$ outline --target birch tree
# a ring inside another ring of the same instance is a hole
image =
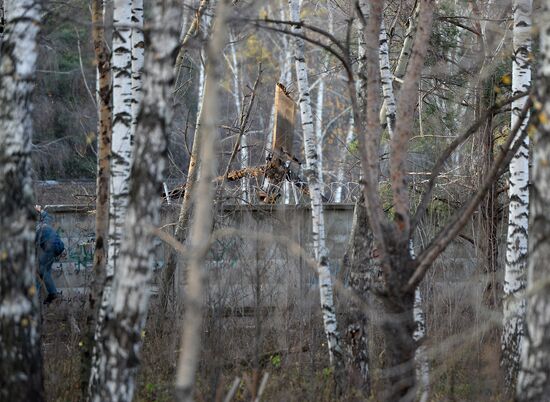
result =
[[[333,287],[329,264],[328,253],[325,242],[325,232],[321,188],[321,183],[319,179],[318,150],[316,138],[314,132],[314,127],[308,78],[307,67],[305,60],[304,41],[299,37],[302,29],[299,25],[292,25],[292,31],[294,35],[295,66],[298,83],[300,113],[306,159],[306,172],[311,201],[312,220],[314,249],[319,279],[320,299],[325,333],[329,350],[330,363],[334,367],[337,383],[343,367],[343,356],[340,344],[340,336],[338,331],[333,294]],[[289,0],[290,16],[292,22],[300,22],[300,2],[296,0]]]
[[[101,298],[105,278],[106,256],[106,251],[109,227],[109,190],[112,126],[112,109],[111,105],[112,91],[110,52],[105,39],[105,0],[93,0],[91,6],[92,10],[92,30],[95,58],[97,65],[97,102],[98,116],[96,202],[95,225],[95,241],[94,256],[88,306],[85,337],[82,342],[81,351],[81,391],[84,400],[87,394],[91,368],[91,362],[93,353],[92,346],[96,329],[95,325],[98,314],[98,307],[97,303]]]
[[[113,12],[113,35],[111,69],[112,67],[112,129],[110,173],[109,216],[109,225],[107,257],[101,304],[99,310],[95,338],[95,350],[92,361],[91,387],[98,382],[94,378],[98,373],[99,356],[104,354],[104,342],[100,339],[111,296],[113,278],[117,268],[118,256],[128,202],[130,169],[133,143],[132,132],[132,104],[134,100],[132,96],[132,44],[131,40],[132,24],[132,0],[115,0]]]
[[[527,307],[525,331],[521,351],[521,369],[518,375],[517,398],[521,402],[546,400],[550,394],[550,263],[550,184],[550,114],[550,0],[544,0],[542,4],[540,24],[540,39],[541,59],[537,84],[537,96],[540,103],[539,117],[540,125],[534,141],[532,192],[530,203],[529,257],[527,279]]]
[[[138,114],[142,98],[142,78],[144,59],[145,41],[144,43],[143,20],[144,17],[143,12],[143,0],[132,0],[131,17],[132,21],[131,42],[132,50],[131,57],[132,61],[131,66],[131,77],[132,97],[131,108],[132,118],[131,122],[132,126],[132,136],[135,134]]]
[[[529,138],[526,136],[518,151],[512,160],[509,167],[510,176],[509,195],[510,199],[504,284],[502,347],[502,364],[505,371],[505,379],[509,389],[514,390],[519,363],[521,339],[523,335],[525,304],[522,294],[525,288],[528,244],[529,166]],[[513,44],[514,54],[512,66],[512,90],[514,94],[529,91],[531,84],[531,68],[530,64],[531,50],[531,27],[532,0],[515,0],[513,9],[514,15]],[[517,124],[518,117],[525,105],[525,99],[518,99],[512,103],[511,125]],[[527,125],[523,124],[521,130],[527,130]]]
[[[169,131],[172,116],[171,103],[174,80],[173,58],[177,49],[182,8],[176,0],[154,0],[151,12],[153,20],[150,45],[145,58],[145,71],[143,85],[144,98],[138,116],[135,139],[135,156],[131,170],[132,177],[126,222],[124,228],[125,236],[121,246],[119,260],[101,339],[104,346],[99,358],[97,381],[92,384],[91,401],[131,401],[135,390],[135,377],[139,366],[142,331],[146,320],[149,298],[148,283],[152,275],[154,250],[151,228],[159,225],[161,201],[158,192],[165,174]]]
[[[35,72],[38,53],[37,40],[41,22],[42,4],[36,0],[7,0],[5,6],[9,13],[5,31],[0,46],[0,158],[0,207],[2,211],[0,220],[0,400],[19,401],[44,401],[38,299],[35,284],[36,271],[34,253],[34,214],[30,156],[33,125],[31,116],[32,108],[31,99],[34,87]]]
[[[229,8],[226,0],[220,0],[216,8],[214,29],[207,48],[207,66],[203,109],[200,115],[199,129],[201,133],[194,141],[200,141],[201,172],[199,180],[194,190],[196,199],[201,201],[197,203],[195,218],[190,231],[191,249],[187,272],[186,309],[184,318],[182,339],[175,384],[177,400],[183,402],[190,402],[194,400],[193,395],[195,380],[195,373],[197,369],[201,348],[203,309],[205,297],[204,290],[205,273],[204,260],[209,247],[210,232],[213,218],[212,214],[214,190],[213,185],[213,180],[216,174],[217,165],[215,153],[215,143],[217,130],[218,104],[218,84],[221,80],[222,75],[216,65],[216,56],[222,52]]]
[[[5,17],[4,0],[0,0],[0,50],[1,48],[1,41],[2,43],[5,27]],[[1,52],[0,55],[2,54]]]

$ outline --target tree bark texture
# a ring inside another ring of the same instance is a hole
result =
[[[525,288],[527,265],[528,239],[529,177],[529,138],[526,136],[524,141],[512,160],[509,167],[510,176],[509,195],[509,213],[507,237],[506,260],[504,279],[503,319],[502,342],[502,365],[505,372],[505,380],[509,390],[513,391],[515,387],[519,365],[521,339],[523,335],[525,308],[525,301],[522,294]],[[531,70],[530,55],[531,51],[532,7],[532,0],[515,0],[514,5],[514,17],[513,40],[514,57],[512,67],[512,90],[514,94],[530,91],[531,83]],[[511,126],[515,126],[518,116],[525,105],[525,99],[521,99],[512,103]],[[527,130],[526,123],[521,130]]]
[[[392,76],[399,80],[402,80],[405,74],[406,70],[412,51],[416,29],[418,24],[419,10],[419,3],[417,2],[412,14],[409,19],[407,28],[399,56]],[[386,99],[385,98],[380,113],[380,118],[381,124],[385,123],[390,112],[387,108],[392,106],[386,103]],[[381,42],[381,52],[383,52],[383,45]]]
[[[367,223],[368,219],[362,196],[357,202],[354,209],[351,239],[349,253],[349,284],[354,293],[355,299],[351,301],[345,335],[348,380],[351,387],[360,389],[365,397],[369,397],[371,390],[371,372],[369,364],[369,312],[373,312],[372,293],[373,288],[379,285],[381,278],[380,268],[373,257],[375,253],[374,239]]]
[[[550,393],[550,236],[550,97],[550,0],[544,0],[542,4],[540,24],[540,48],[541,60],[539,72],[537,93],[540,104],[539,117],[540,125],[534,141],[532,192],[530,207],[529,258],[527,280],[527,307],[525,332],[521,349],[521,369],[518,375],[517,399],[522,402],[547,400]]]
[[[132,133],[132,44],[131,40],[132,24],[132,0],[115,0],[113,7],[113,35],[111,67],[112,77],[112,126],[110,172],[109,211],[109,227],[107,253],[107,260],[103,284],[102,297],[97,320],[95,338],[95,351],[93,356],[90,382],[92,389],[98,381],[95,376],[99,374],[99,358],[105,353],[103,349],[104,342],[100,339],[112,292],[112,284],[118,261],[118,256],[128,202],[130,168],[133,142]]]
[[[132,50],[131,57],[132,61],[131,68],[131,77],[132,95],[133,97],[131,105],[132,119],[132,136],[134,135],[137,127],[137,119],[141,104],[142,98],[142,78],[144,63],[144,54],[145,46],[143,26],[144,20],[144,14],[143,4],[144,0],[132,0],[131,19],[132,23],[131,42]]]
[[[153,27],[150,34],[151,43],[146,55],[143,88],[144,95],[136,129],[135,157],[131,169],[131,182],[126,222],[124,228],[125,237],[121,245],[118,264],[100,341],[103,347],[99,358],[97,379],[92,385],[91,401],[128,401],[132,399],[135,389],[135,376],[140,364],[140,351],[149,298],[148,283],[152,275],[153,259],[153,238],[150,227],[159,226],[161,199],[157,194],[165,174],[169,131],[172,115],[171,104],[174,75],[173,63],[177,48],[182,8],[176,0],[155,0],[152,7]]]
[[[0,75],[0,171],[0,278],[0,400],[23,402],[44,400],[38,297],[35,285],[36,267],[34,245],[34,221],[36,216],[33,206],[34,197],[32,188],[30,152],[33,128],[31,116],[32,108],[31,99],[34,87],[36,63],[38,54],[37,39],[41,23],[42,5],[38,0],[7,0],[4,5],[9,11],[9,17],[1,44]]]
[[[205,272],[204,261],[208,250],[213,218],[213,199],[214,193],[213,180],[216,174],[217,166],[215,148],[219,110],[218,102],[219,98],[218,89],[218,84],[223,76],[216,65],[216,56],[222,53],[226,31],[227,17],[229,6],[226,0],[220,0],[216,8],[214,29],[207,48],[207,67],[203,108],[201,112],[199,125],[200,135],[196,137],[195,141],[200,140],[201,174],[194,192],[197,202],[195,217],[190,233],[191,250],[187,271],[186,305],[181,346],[176,377],[176,400],[184,402],[190,402],[194,400],[193,394],[195,382],[195,373],[197,369],[201,348],[203,309],[205,297],[204,290]]]
[[[306,158],[306,172],[311,199],[313,238],[315,256],[318,266],[318,271],[321,307],[326,337],[329,350],[329,358],[334,370],[337,382],[343,368],[343,356],[340,344],[340,336],[338,331],[333,294],[333,288],[328,256],[328,252],[325,242],[325,232],[321,188],[321,183],[319,179],[318,150],[315,136],[307,69],[305,58],[305,47],[303,39],[295,35],[294,42],[296,75],[298,80],[299,103]],[[289,5],[291,21],[300,22],[300,2],[296,0],[289,0]],[[292,33],[301,34],[301,27],[296,25],[292,27]]]
[[[105,0],[93,0],[91,5],[92,9],[92,32],[95,56],[97,67],[97,102],[98,114],[96,202],[95,227],[95,242],[94,257],[90,287],[85,333],[81,348],[81,393],[84,400],[88,392],[89,379],[91,374],[91,367],[92,357],[95,353],[92,348],[99,309],[98,302],[101,298],[105,277],[106,260],[107,256],[106,251],[109,226],[109,187],[112,129],[112,110],[111,103],[112,93],[110,52],[105,39]]]
[[[113,277],[117,267],[118,256],[128,201],[130,167],[132,159],[132,150],[133,142],[131,126],[132,122],[132,104],[134,100],[132,90],[132,4],[132,0],[114,0],[112,72],[113,86],[113,129],[112,142],[110,208],[109,241],[107,275]]]
[[[430,384],[430,368],[426,348],[423,344],[426,336],[426,320],[424,311],[422,306],[423,300],[420,286],[418,286],[415,291],[413,311],[415,323],[415,329],[413,334],[413,338],[417,345],[417,348],[415,353],[416,369],[416,376],[420,383],[418,398],[419,402],[426,402],[429,400]],[[412,238],[410,241],[410,255],[412,259],[416,259],[416,254],[414,250],[414,244]]]
[[[385,29],[384,21],[382,20],[380,32],[380,62],[381,80],[383,95],[383,104],[385,109],[387,129],[391,140],[392,137],[395,130],[396,112],[396,102],[393,87],[393,80],[389,56],[389,48],[386,30]]]

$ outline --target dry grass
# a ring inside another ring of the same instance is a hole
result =
[[[269,308],[263,303],[270,298],[264,293],[265,300],[257,300],[259,309],[229,309],[233,299],[215,292],[208,293],[210,309],[204,321],[201,363],[197,375],[196,401],[222,401],[236,377],[242,379],[233,401],[250,401],[257,391],[264,373],[270,374],[262,397],[263,401],[357,401],[364,400],[358,390],[348,389],[340,397],[334,396],[316,290],[313,286],[309,292],[297,295],[284,306]],[[427,347],[431,362],[432,393],[430,401],[506,401],[499,363],[499,313],[483,306],[482,298],[483,278],[472,276],[465,282],[448,280],[443,269],[429,277],[423,286],[428,329]],[[43,332],[47,396],[49,401],[77,401],[79,393],[79,336],[69,319],[71,315],[82,329],[83,315],[81,300],[77,299],[56,303],[44,309]],[[179,333],[178,321],[173,315],[163,318],[153,298],[143,342],[141,370],[139,374],[136,401],[172,401],[172,385],[175,375]],[[383,386],[378,370],[384,357],[382,346],[384,341],[376,327],[371,329],[371,365],[373,369],[373,402]],[[346,303],[340,299],[339,312],[346,313]],[[253,274],[243,286],[252,286],[255,278]]]

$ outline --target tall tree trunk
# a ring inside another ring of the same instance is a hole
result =
[[[542,4],[540,24],[540,37],[541,61],[537,85],[538,99],[541,103],[539,132],[536,134],[533,161],[532,197],[530,204],[529,257],[527,279],[527,307],[525,331],[521,348],[521,369],[518,375],[517,398],[521,402],[547,400],[550,393],[550,237],[550,125],[548,117],[550,113],[550,0],[544,0]]]
[[[131,105],[132,121],[131,120],[132,128],[132,137],[134,137],[138,122],[137,119],[141,104],[142,98],[142,78],[144,62],[144,54],[145,46],[143,26],[144,11],[143,8],[143,0],[132,0],[131,16],[132,22],[131,42],[132,50],[131,56],[132,58],[131,71],[132,101]]]
[[[369,316],[372,317],[373,307],[371,293],[374,287],[378,286],[381,279],[380,267],[376,264],[377,260],[373,258],[375,249],[373,236],[368,224],[368,219],[363,197],[359,198],[354,209],[350,245],[345,260],[349,260],[349,284],[354,293],[356,299],[351,301],[348,317],[348,322],[345,333],[348,382],[354,388],[360,388],[365,398],[369,398],[371,391],[371,372],[369,358]]]
[[[383,93],[387,127],[390,139],[392,138],[395,129],[396,107],[396,102],[393,87],[393,82],[390,62],[389,57],[389,48],[386,30],[385,29],[384,21],[382,20],[380,32],[380,60],[381,82]]]
[[[0,172],[0,279],[0,400],[20,402],[44,400],[38,298],[35,285],[36,269],[34,254],[34,224],[33,195],[31,174],[32,106],[31,99],[34,87],[36,63],[38,54],[37,41],[43,11],[41,2],[36,0],[7,0],[5,4],[10,14],[1,44],[0,76]]]
[[[182,8],[177,0],[155,0],[152,8],[153,28],[150,34],[151,42],[145,58],[145,69],[148,74],[144,76],[143,87],[144,96],[138,119],[135,138],[135,156],[131,169],[132,178],[127,216],[124,228],[125,236],[121,246],[112,294],[102,334],[103,349],[99,359],[97,382],[93,384],[91,399],[95,401],[131,401],[135,390],[135,376],[140,364],[140,352],[142,332],[146,319],[149,297],[148,285],[152,274],[152,262],[154,250],[151,228],[160,225],[161,198],[158,193],[165,173],[168,141],[172,112],[170,108],[174,78],[173,59],[177,48]]]
[[[405,74],[414,43],[414,37],[418,23],[419,11],[419,2],[416,2],[416,5],[409,19],[407,28],[399,56],[392,76],[399,80],[402,80]],[[381,124],[384,124],[386,120],[391,113],[391,106],[386,102],[390,99],[385,99],[380,112]],[[384,44],[381,42],[381,53],[383,53]],[[390,106],[390,110],[388,110],[388,106]]]
[[[132,27],[132,0],[115,0],[113,15],[113,55],[112,60],[113,82],[113,122],[111,174],[110,211],[109,240],[107,274],[111,278],[116,271],[119,251],[128,202],[129,181],[133,142],[131,125],[132,121],[132,104],[134,100],[132,92],[132,44],[131,39]]]
[[[413,333],[413,339],[417,345],[417,348],[415,353],[416,371],[416,376],[420,383],[418,398],[419,402],[427,402],[429,398],[430,384],[430,380],[429,363],[426,348],[423,344],[426,334],[426,321],[424,312],[422,306],[422,294],[420,286],[418,286],[415,291],[413,311],[415,325],[415,329]],[[410,254],[412,259],[416,259],[416,254],[414,250],[414,244],[412,238],[410,241]]]
[[[110,53],[105,40],[105,0],[92,0],[92,32],[98,80],[97,85],[97,102],[98,114],[96,202],[95,229],[95,242],[94,257],[86,321],[85,336],[81,348],[81,396],[84,401],[88,393],[88,386],[91,373],[92,347],[96,325],[96,318],[98,314],[98,302],[101,298],[105,278],[106,256],[106,250],[109,226],[109,187],[112,129],[112,112],[111,103],[112,93]]]
[[[132,45],[131,41],[132,11],[132,0],[115,0],[113,14],[113,50],[111,63],[112,73],[112,129],[110,171],[109,224],[107,258],[101,303],[99,310],[95,334],[95,350],[93,354],[90,383],[92,394],[98,381],[95,377],[99,374],[99,358],[105,353],[104,342],[101,338],[104,323],[111,296],[113,278],[116,272],[118,260],[118,256],[128,202],[130,169],[133,143],[132,132]]]
[[[510,175],[509,196],[510,200],[507,239],[506,261],[504,279],[503,319],[502,342],[502,365],[505,371],[505,380],[509,391],[514,391],[519,367],[520,346],[523,334],[525,307],[525,301],[522,294],[525,289],[528,243],[529,167],[529,140],[527,135],[520,148],[512,160],[509,167]],[[532,0],[514,0],[514,21],[513,40],[514,56],[513,61],[512,88],[513,94],[528,91],[531,85],[531,67],[530,63],[531,43],[531,28]],[[512,103],[511,126],[515,126],[518,116],[526,103],[523,98]],[[522,130],[526,129],[525,125]]]
[[[201,113],[199,127],[201,134],[195,139],[201,142],[200,148],[201,168],[200,178],[194,192],[198,201],[194,220],[191,230],[191,247],[192,251],[189,261],[187,272],[186,309],[183,324],[182,344],[178,364],[176,379],[176,396],[178,401],[190,402],[194,400],[193,393],[195,380],[195,376],[201,349],[203,306],[205,298],[204,290],[205,271],[204,262],[209,246],[209,241],[213,217],[213,199],[214,193],[213,182],[217,168],[215,149],[215,142],[217,130],[217,119],[219,114],[218,99],[218,85],[222,76],[216,64],[216,58],[223,50],[225,32],[229,7],[226,0],[220,0],[216,8],[216,22],[207,49],[207,67],[203,109]]]
[[[2,51],[1,42],[2,42],[5,29],[6,17],[5,13],[4,0],[0,0],[0,56]]]
[[[333,294],[333,289],[327,249],[325,242],[325,236],[324,217],[321,190],[321,184],[319,180],[318,152],[314,130],[309,86],[303,39],[296,36],[294,41],[296,75],[298,80],[299,100],[302,127],[306,157],[306,172],[311,200],[313,235],[314,248],[319,278],[320,298],[324,327],[328,345],[330,362],[334,369],[336,382],[340,385],[343,366],[343,356],[340,344],[340,336],[338,331]],[[289,4],[291,21],[300,22],[300,2],[296,0],[289,0]],[[299,26],[292,26],[292,32],[299,35],[302,31]]]

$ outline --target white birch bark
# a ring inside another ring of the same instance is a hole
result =
[[[145,47],[143,25],[143,0],[132,0],[132,7],[131,11],[132,25],[131,39],[132,51],[131,58],[132,56],[131,75],[132,95],[133,97],[131,105],[132,121],[132,136],[134,136],[137,125],[137,118],[142,98],[142,78],[144,62],[144,53]]]
[[[525,288],[525,277],[527,265],[528,240],[529,174],[529,139],[526,135],[524,141],[512,160],[509,167],[510,174],[509,195],[510,199],[504,284],[502,344],[502,364],[505,371],[505,378],[508,388],[513,390],[515,385],[519,363],[521,339],[523,335],[525,308],[525,301],[522,294]],[[528,91],[531,85],[531,68],[530,64],[531,40],[531,28],[532,0],[514,0],[514,9],[513,47],[514,51],[512,81],[512,90],[514,94]],[[519,115],[525,104],[527,98],[522,98],[512,103],[511,126],[515,127]],[[526,130],[527,118],[521,130]]]
[[[136,130],[135,156],[132,166],[132,181],[124,232],[125,236],[120,248],[119,259],[102,335],[103,350],[99,358],[99,372],[91,394],[91,401],[131,401],[136,387],[135,378],[139,365],[142,332],[146,319],[149,297],[148,285],[154,264],[154,245],[151,227],[159,226],[161,199],[158,194],[165,172],[169,130],[172,116],[171,103],[174,80],[173,57],[176,53],[182,9],[177,0],[155,0],[151,13],[153,20],[151,35],[151,44],[145,59],[145,70],[143,90],[144,95]]]
[[[132,0],[115,0],[113,12],[112,75],[112,114],[113,118],[112,129],[110,170],[109,230],[106,267],[102,298],[99,312],[95,338],[95,350],[92,363],[90,386],[92,390],[97,382],[99,357],[105,353],[101,335],[111,296],[113,278],[117,268],[118,256],[128,202],[130,168],[133,142],[132,135],[132,44],[131,40],[132,10]]]
[[[318,270],[321,306],[326,337],[329,350],[329,358],[337,376],[343,365],[343,357],[340,345],[340,336],[338,330],[333,297],[333,289],[328,257],[328,252],[325,242],[325,234],[324,219],[321,190],[321,184],[319,180],[318,151],[314,131],[310,92],[304,48],[304,41],[296,35],[294,39],[295,65],[298,82],[300,112],[306,158],[306,172],[311,200],[313,237],[315,256],[318,266]],[[291,21],[300,22],[300,4],[298,0],[289,0],[289,5]],[[300,35],[302,31],[299,26],[292,26],[292,32]]]
[[[33,208],[34,200],[31,173],[31,152],[33,125],[31,116],[36,64],[38,54],[37,39],[41,23],[42,3],[36,0],[7,0],[5,6],[9,11],[9,17],[1,44],[2,48],[0,62],[0,161],[0,207],[2,211],[0,218],[0,400],[20,402],[44,400],[38,300],[35,284],[36,269],[35,265]]]
[[[415,294],[413,310],[415,329],[413,333],[413,339],[417,344],[417,348],[415,353],[416,371],[416,376],[420,386],[418,395],[419,399],[419,402],[428,402],[430,389],[430,370],[426,347],[422,344],[426,335],[426,323],[425,314],[422,307],[422,295],[420,287],[419,285],[415,290]],[[413,259],[416,259],[413,240],[411,239],[409,244],[410,254]]]
[[[411,54],[414,41],[414,36],[418,22],[419,4],[418,2],[409,20],[409,24],[405,33],[405,36],[401,50],[393,75],[392,80],[395,78],[400,80],[404,77]],[[385,99],[380,111],[380,119],[383,124],[386,121],[388,112],[387,108],[386,99]]]
[[[320,77],[319,85],[317,91],[316,107],[315,126],[315,136],[317,149],[319,177],[319,181],[321,186],[321,191],[322,193],[323,182],[324,184],[323,173],[323,119],[324,97],[324,92],[325,86],[324,77]]]
[[[132,57],[131,34],[132,0],[115,0],[113,15],[113,44],[112,65],[113,87],[113,121],[111,167],[109,240],[107,254],[106,281],[103,294],[100,318],[105,314],[104,308],[110,297],[113,277],[117,268],[118,256],[128,201],[130,168],[133,142],[131,129],[132,119]]]
[[[550,0],[544,0],[542,4],[539,23],[541,60],[537,85],[538,98],[541,105],[539,130],[535,137],[533,161],[532,197],[530,203],[529,254],[527,281],[527,306],[525,331],[521,348],[521,368],[518,374],[517,401],[546,401],[550,393],[550,236],[550,77]]]
[[[201,346],[204,296],[205,267],[203,266],[206,254],[209,248],[209,242],[213,219],[212,214],[214,192],[213,181],[216,174],[217,166],[215,151],[215,144],[219,111],[218,100],[218,84],[221,80],[222,75],[216,65],[216,56],[222,52],[226,27],[227,15],[229,8],[225,0],[218,2],[215,13],[216,20],[207,50],[207,68],[204,95],[204,104],[200,117],[199,128],[201,132],[196,140],[200,141],[200,152],[201,168],[200,177],[194,191],[197,202],[195,218],[190,231],[191,253],[187,270],[186,309],[183,324],[182,344],[178,362],[176,377],[176,400],[186,402],[192,402],[196,371],[200,354]]]
[[[386,30],[385,29],[384,21],[382,19],[380,34],[380,60],[381,82],[383,93],[383,98],[386,111],[386,119],[387,127],[390,139],[392,138],[395,127],[396,103],[393,87],[393,80],[389,57],[389,50]]]

